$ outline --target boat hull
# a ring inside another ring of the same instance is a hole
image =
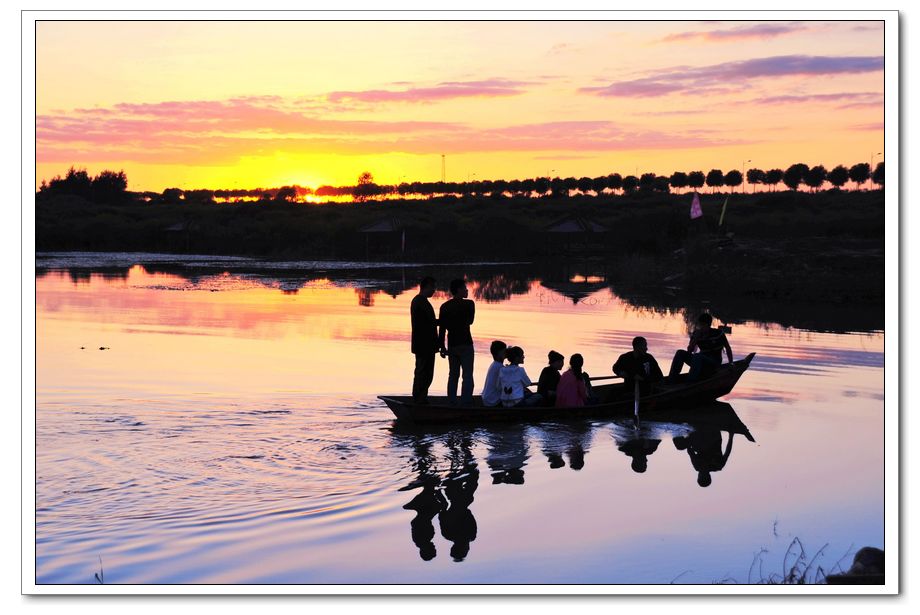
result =
[[[517,407],[511,408],[482,406],[480,397],[476,396],[472,406],[448,405],[446,397],[429,397],[429,404],[416,404],[410,396],[379,396],[395,415],[398,421],[417,423],[485,423],[507,421],[529,421],[579,417],[590,418],[623,417],[634,414],[634,400],[623,384],[594,386],[594,393],[602,403],[578,407]],[[639,411],[642,418],[666,420],[673,414],[677,419],[692,408],[709,403],[729,393],[753,360],[755,353],[751,353],[745,358],[730,365],[722,365],[711,377],[693,383],[681,382],[661,386],[659,390],[641,399]]]

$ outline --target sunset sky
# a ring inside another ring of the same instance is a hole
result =
[[[446,155],[447,180],[502,179],[702,170],[782,167],[798,162],[832,166],[867,161],[883,147],[884,22],[607,22],[38,22],[36,35],[37,123],[37,185],[75,165],[96,173],[105,168],[127,172],[130,189],[275,187],[285,185],[353,184],[362,171],[371,171],[379,183],[440,180],[442,154]]]

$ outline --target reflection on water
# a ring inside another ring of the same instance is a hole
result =
[[[782,556],[794,536],[816,547],[829,542],[827,569],[853,544],[883,546],[883,333],[872,328],[848,335],[826,331],[859,331],[858,318],[805,329],[735,319],[731,341],[737,356],[757,351],[757,358],[723,405],[690,423],[573,421],[416,431],[397,426],[376,395],[405,393],[412,382],[407,313],[419,267],[364,268],[321,263],[306,271],[282,264],[203,257],[190,264],[172,257],[98,256],[85,261],[74,255],[41,261],[37,282],[37,548],[36,575],[39,583],[92,583],[102,556],[106,583],[661,583],[707,583],[730,576],[742,581],[760,548],[766,572],[782,569]],[[549,349],[585,355],[585,371],[602,376],[635,335],[644,334],[659,362],[687,343],[686,317],[702,305],[651,305],[615,294],[604,274],[572,267],[538,273],[526,265],[469,266],[471,296],[477,301],[475,381],[483,382],[492,338],[526,347],[530,375],[539,373]],[[437,362],[433,392],[445,387],[446,363]],[[459,269],[429,267],[446,283]]]
[[[665,423],[646,421],[598,421],[576,420],[538,424],[492,425],[485,427],[425,428],[396,424],[392,433],[393,446],[410,452],[411,480],[398,491],[418,491],[402,508],[416,512],[409,524],[411,539],[423,561],[433,560],[438,554],[434,541],[436,520],[443,538],[450,546],[449,555],[456,563],[466,558],[477,535],[477,521],[471,509],[480,478],[479,466],[474,449],[481,442],[493,485],[524,485],[531,439],[537,445],[551,469],[569,468],[576,471],[582,470],[595,433],[612,436],[618,450],[631,459],[630,468],[639,474],[647,472],[650,457],[658,450],[663,438],[671,438],[676,450],[688,452],[697,484],[706,488],[712,483],[711,474],[724,469],[731,453],[735,434],[741,434],[751,442],[756,441],[729,404],[717,402],[689,413],[685,423]],[[727,437],[727,445],[722,449],[723,432]]]

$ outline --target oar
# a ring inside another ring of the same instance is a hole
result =
[[[599,381],[604,380],[617,379],[622,378],[621,376],[613,375],[611,376],[593,377],[589,378],[589,381]]]
[[[640,394],[639,382],[640,381],[636,380],[634,390],[634,428],[637,432],[640,426],[639,419],[638,410],[639,412]]]
[[[634,415],[637,421],[638,420],[640,399],[640,388],[639,381],[636,379],[634,389]]]
[[[616,379],[620,379],[623,377],[615,375],[610,376],[594,377],[589,378],[589,381],[593,382],[596,381]],[[538,383],[532,382],[529,386],[537,386]]]

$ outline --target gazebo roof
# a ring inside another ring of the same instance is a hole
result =
[[[402,222],[396,217],[393,216],[384,218],[364,226],[358,229],[358,232],[363,233],[372,233],[395,232],[402,230],[403,226]]]
[[[544,228],[544,232],[561,233],[576,233],[605,232],[609,230],[607,227],[584,217],[569,215],[555,221],[551,223]]]

